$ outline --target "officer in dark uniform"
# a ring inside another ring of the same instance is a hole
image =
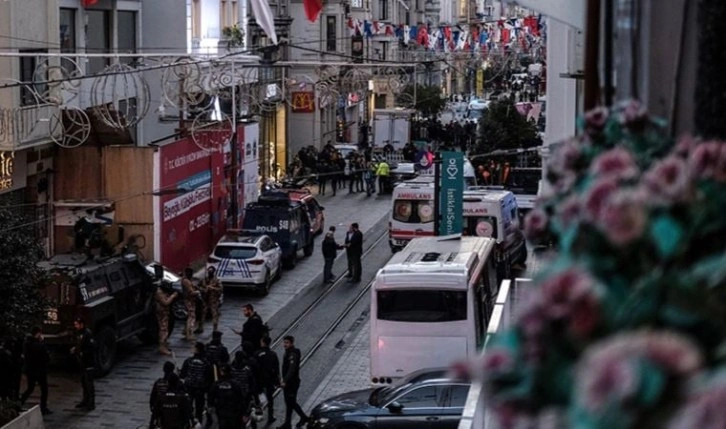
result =
[[[243,409],[247,409],[243,403],[243,394],[240,386],[233,382],[230,377],[231,369],[229,365],[222,365],[220,373],[220,380],[215,383],[210,390],[209,395],[209,405],[216,410],[219,429],[243,429]]]
[[[286,408],[285,417],[285,421],[279,429],[291,429],[291,422],[293,410],[301,418],[295,427],[301,428],[308,422],[309,418],[304,412],[297,401],[297,395],[300,385],[300,368],[301,354],[300,350],[294,347],[294,336],[287,335],[283,339],[283,346],[285,350],[282,366],[282,381],[281,386],[283,390]]]
[[[232,382],[238,386],[242,394],[242,398],[240,404],[243,414],[243,418],[248,419],[251,417],[253,404],[257,405],[258,401],[256,397],[257,389],[257,379],[254,366],[254,361],[248,357],[244,351],[240,350],[236,352],[234,360],[230,366],[230,378]],[[256,422],[252,420],[252,427],[256,427]]]
[[[50,356],[42,335],[42,330],[38,325],[32,328],[32,335],[27,338],[25,346],[25,371],[27,379],[27,387],[20,400],[23,405],[33,392],[36,384],[40,386],[41,395],[40,400],[41,412],[45,415],[52,414],[47,405],[48,393],[48,365],[50,360]]]
[[[242,331],[232,330],[237,334],[241,336],[241,343],[248,342],[252,344],[255,350],[259,347],[260,339],[264,336],[265,326],[262,319],[254,309],[253,304],[245,304],[243,307],[243,315],[248,318],[243,325]]]
[[[198,422],[201,423],[204,415],[205,395],[212,383],[213,379],[213,374],[211,365],[207,361],[205,357],[205,346],[202,342],[197,342],[194,347],[193,356],[186,359],[182,365],[181,374],[185,386],[190,397],[194,404],[194,414]]]
[[[83,391],[83,398],[81,402],[76,404],[76,408],[84,409],[90,411],[95,410],[95,396],[94,375],[96,363],[95,360],[95,354],[96,344],[91,330],[86,327],[83,319],[77,318],[74,322],[74,327],[77,334],[77,341],[75,346],[71,349],[71,353],[75,356],[81,367],[81,383]]]
[[[159,412],[160,429],[189,429],[193,427],[192,405],[189,396],[184,390],[182,383],[177,375],[173,373],[168,377],[168,388],[165,394],[161,395],[158,406]]]
[[[172,376],[177,377],[175,373],[175,364],[170,361],[164,362],[163,371],[164,375],[155,382],[152,388],[149,404],[150,404],[151,416],[150,428],[156,428],[160,422],[160,409],[159,405],[161,399],[169,389],[169,380]]]
[[[212,336],[212,340],[206,345],[205,352],[205,357],[208,362],[218,373],[221,366],[225,364],[229,363],[229,353],[227,348],[223,345],[221,340],[222,336],[222,332],[217,331],[213,331]]]
[[[268,425],[270,425],[276,420],[274,417],[274,400],[273,395],[276,387],[280,385],[280,364],[277,354],[270,348],[271,340],[270,336],[266,336],[261,339],[261,347],[257,352],[255,356],[259,366],[258,377],[258,389],[265,394],[267,401]]]

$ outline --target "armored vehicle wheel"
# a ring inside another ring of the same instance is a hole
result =
[[[108,374],[113,366],[117,349],[116,336],[113,329],[108,326],[102,326],[96,335],[97,351],[97,359],[98,371],[100,375],[104,375]]]

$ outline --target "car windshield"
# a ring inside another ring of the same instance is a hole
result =
[[[429,370],[423,370],[412,373],[388,386],[383,386],[376,389],[372,392],[368,402],[372,405],[377,406],[384,405],[395,398],[414,384],[432,379],[446,377],[447,371],[446,369],[431,369]]]
[[[220,245],[215,248],[214,255],[219,258],[226,259],[249,259],[254,257],[257,253],[257,248],[249,246],[238,246]]]

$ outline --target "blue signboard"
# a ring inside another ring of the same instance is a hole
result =
[[[448,235],[461,233],[463,228],[463,202],[464,180],[464,160],[462,152],[442,152],[441,156],[440,185],[439,199],[440,203],[441,221],[439,227],[439,235]]]

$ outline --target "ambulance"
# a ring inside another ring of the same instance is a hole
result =
[[[526,241],[518,225],[518,208],[516,199],[512,192],[500,189],[492,189],[484,187],[471,187],[464,192],[463,201],[463,235],[493,238],[497,241],[496,252],[497,267],[501,278],[508,278],[511,273],[511,267],[516,264],[525,264],[527,257]],[[416,179],[400,183],[393,191],[393,208],[389,222],[389,244],[393,252],[401,251],[413,237],[434,236],[434,182],[432,176],[420,176]]]

